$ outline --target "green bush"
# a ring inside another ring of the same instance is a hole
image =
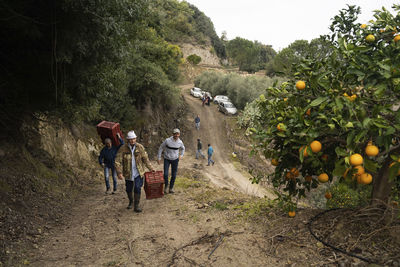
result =
[[[371,188],[367,186],[359,186],[355,189],[351,188],[349,184],[342,182],[340,182],[331,187],[332,198],[327,200],[326,204],[326,208],[330,209],[335,208],[354,208],[366,205],[369,201],[369,197],[371,194]]]
[[[188,60],[191,64],[196,65],[200,63],[201,61],[201,57],[195,54],[192,54],[187,57],[187,62]]]

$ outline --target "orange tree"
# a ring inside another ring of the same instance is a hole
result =
[[[293,66],[296,71],[291,80],[279,86],[270,87],[265,95],[261,95],[256,101],[261,112],[260,127],[252,130],[257,141],[257,150],[261,151],[267,158],[273,159],[277,166],[271,180],[275,187],[283,187],[288,193],[287,197],[304,197],[306,190],[317,187],[322,182],[335,180],[348,182],[354,186],[358,184],[369,184],[373,186],[372,200],[387,202],[393,189],[399,182],[397,175],[399,170],[400,146],[399,140],[400,128],[400,43],[397,31],[400,29],[400,6],[394,6],[396,16],[386,10],[375,11],[374,19],[363,25],[356,22],[360,9],[354,6],[349,6],[333,19],[330,35],[322,37],[332,49],[325,59],[314,60],[307,58]]]

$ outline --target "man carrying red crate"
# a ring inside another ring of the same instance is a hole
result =
[[[173,187],[176,178],[179,160],[183,157],[185,151],[185,147],[181,139],[179,138],[180,134],[180,129],[173,129],[173,136],[166,139],[160,146],[158,152],[158,156],[157,161],[159,165],[161,162],[161,155],[164,150],[164,182],[165,186],[164,189],[164,193],[167,194],[169,166],[171,165],[171,180],[169,186],[169,193],[174,193]]]
[[[111,170],[111,174],[113,178],[113,190],[112,194],[116,193],[117,187],[117,181],[116,176],[115,165],[114,164],[116,155],[119,149],[124,143],[119,133],[116,134],[119,139],[121,145],[115,146],[112,145],[112,141],[109,137],[104,140],[106,146],[102,149],[98,159],[100,164],[104,169],[105,180],[106,186],[106,194],[110,192],[109,173]]]
[[[126,191],[128,196],[129,202],[128,209],[132,209],[132,202],[134,202],[134,212],[141,212],[142,210],[139,206],[140,202],[141,188],[143,185],[143,179],[146,167],[153,172],[154,170],[149,160],[147,153],[142,145],[136,142],[137,137],[134,131],[129,131],[127,135],[127,144],[123,145],[118,152],[115,163],[117,173],[119,179],[125,179],[126,187]],[[134,194],[132,195],[132,190]]]

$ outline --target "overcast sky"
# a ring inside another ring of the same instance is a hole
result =
[[[387,8],[394,14],[392,7],[393,3],[399,4],[400,1],[390,0],[322,0],[249,0],[185,0],[196,6],[212,20],[216,31],[219,36],[225,31],[229,40],[239,37],[254,41],[256,40],[264,44],[271,45],[277,51],[288,46],[292,42],[299,39],[310,40],[317,38],[321,35],[329,33],[328,27],[330,26],[332,18],[339,13],[338,11],[346,7],[346,4],[361,6],[361,14],[359,17],[359,23],[366,23],[373,18],[373,10],[379,9],[383,6]]]

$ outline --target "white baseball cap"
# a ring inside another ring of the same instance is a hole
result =
[[[173,130],[174,135],[176,133],[180,133],[180,130],[176,128]]]
[[[134,131],[132,130],[133,131],[129,131],[127,135],[127,139],[132,139],[137,138],[137,137]]]

